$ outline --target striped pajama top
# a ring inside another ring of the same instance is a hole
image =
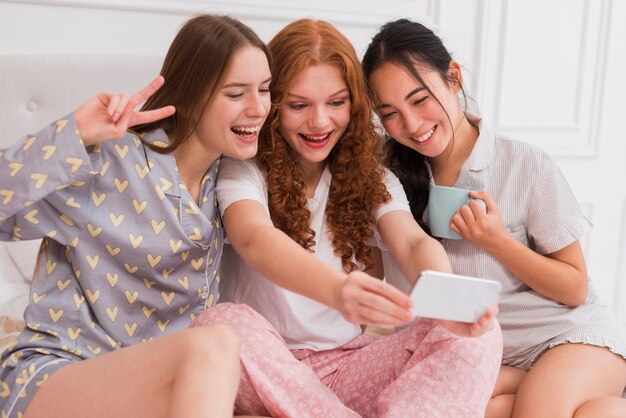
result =
[[[486,191],[499,206],[505,227],[511,236],[540,254],[549,254],[561,249],[580,239],[591,229],[592,223],[582,212],[567,182],[555,163],[547,153],[529,144],[492,133],[479,118],[467,114],[471,123],[479,128],[480,134],[469,157],[463,165],[454,187],[477,191]],[[509,271],[494,257],[486,251],[465,240],[442,239],[441,242],[450,258],[455,273],[498,280],[502,285],[498,319],[502,327],[504,344],[503,364],[529,369],[534,361],[546,350],[559,344],[569,342],[586,343],[606,347],[626,358],[626,339],[624,329],[610,309],[599,300],[590,285],[588,297],[582,305],[572,308],[537,293]],[[388,251],[383,251],[386,280],[408,293],[410,286],[397,263]]]

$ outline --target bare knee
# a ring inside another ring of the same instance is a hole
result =
[[[189,362],[201,367],[220,367],[226,364],[239,363],[240,343],[240,338],[234,329],[227,325],[215,324],[213,325],[201,326],[187,330],[181,337],[180,342],[181,351],[180,352],[182,362]]]
[[[626,417],[626,400],[618,397],[603,397],[590,400],[581,405],[576,411],[573,418],[593,418],[597,417],[610,418]]]
[[[231,326],[220,324],[216,324],[198,328],[204,334],[201,338],[207,341],[210,346],[220,350],[220,351],[239,352],[240,350],[240,338],[238,334]]]
[[[485,418],[510,418],[512,415],[515,398],[515,394],[503,394],[496,396],[492,397],[488,403],[485,414]]]
[[[517,391],[521,382],[527,373],[524,370],[510,366],[502,365],[499,372],[491,399],[488,404],[485,415],[486,418],[511,418]]]
[[[502,365],[497,378],[492,397],[505,394],[516,394],[521,383],[526,374],[526,371],[515,367]]]

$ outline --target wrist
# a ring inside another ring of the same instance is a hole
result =
[[[488,242],[484,249],[497,258],[500,254],[508,252],[517,242],[504,228],[501,233],[493,237],[493,239]]]
[[[83,113],[81,107],[80,107],[75,110],[73,115],[75,121],[78,134],[82,141],[85,146],[93,145],[91,138],[84,136],[85,132],[85,123]]]
[[[348,277],[348,274],[342,273],[337,274],[333,274],[331,280],[331,284],[330,288],[331,292],[331,301],[330,307],[341,312],[342,303],[342,299],[343,287]]]

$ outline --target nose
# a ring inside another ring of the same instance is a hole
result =
[[[253,117],[257,117],[262,118],[266,116],[268,112],[269,108],[269,97],[264,96],[258,93],[256,93],[251,95],[249,101],[247,109],[248,116]],[[265,100],[268,104],[266,105]]]
[[[421,126],[423,122],[422,118],[412,113],[408,112],[409,113],[403,113],[402,116],[404,123],[404,127],[406,131],[412,134],[418,131]]]
[[[313,109],[313,113],[310,122],[311,128],[324,128],[328,126],[329,122],[329,115],[327,109],[323,106],[314,106]]]

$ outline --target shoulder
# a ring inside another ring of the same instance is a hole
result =
[[[381,168],[383,172],[383,181],[385,185],[395,184],[396,182],[400,183],[398,178],[389,168],[382,166],[381,167]]]
[[[490,170],[490,177],[495,184],[506,185],[512,193],[528,193],[528,196],[534,195],[542,199],[548,198],[555,199],[567,199],[572,201],[572,207],[576,204],[571,189],[557,163],[548,152],[535,145],[501,135],[495,135],[494,164],[494,170]]]
[[[545,170],[546,166],[551,166],[555,164],[551,156],[544,150],[533,144],[498,133],[494,134],[494,158],[501,166],[518,171],[523,171],[532,174],[537,174]]]
[[[378,220],[386,213],[395,210],[400,210],[410,212],[409,203],[402,185],[396,175],[388,169],[384,167],[384,177],[383,181],[391,197],[392,198],[376,209],[375,214],[375,219]]]
[[[494,137],[495,149],[510,153],[516,153],[521,156],[534,156],[543,157],[548,156],[548,153],[535,145],[506,135],[501,133],[493,133]]]
[[[219,172],[219,179],[221,180],[225,179],[234,180],[241,179],[254,180],[258,182],[264,179],[264,176],[254,159],[244,160],[240,160],[227,157],[223,157],[220,163]]]
[[[539,161],[550,159],[549,154],[537,146],[519,139],[507,135],[502,133],[493,131],[489,123],[482,118],[471,114],[466,114],[471,124],[479,128],[479,138],[474,150],[486,155],[497,162],[505,162],[511,164],[520,161],[530,162],[534,160]]]
[[[223,214],[230,205],[241,200],[250,200],[257,201],[267,208],[267,189],[264,177],[261,171],[254,160],[247,160],[243,161],[225,157],[220,163],[220,165],[216,188],[220,211]]]
[[[240,192],[244,190],[252,190],[264,192],[267,188],[264,174],[253,159],[245,160],[239,160],[227,157],[223,157],[220,163],[216,188],[219,196],[225,196],[236,191]]]
[[[391,195],[393,201],[396,197],[406,198],[403,187],[399,179],[392,171],[385,167],[380,167],[383,172],[383,183],[387,189]],[[402,196],[395,196],[398,191]]]

